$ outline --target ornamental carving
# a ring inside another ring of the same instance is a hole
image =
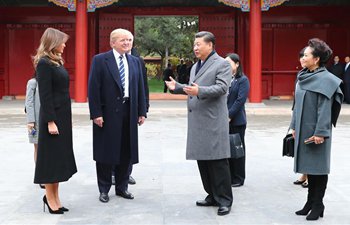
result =
[[[246,12],[250,11],[250,0],[219,0],[217,1],[221,2],[226,5],[233,7],[239,8],[243,11]],[[286,1],[290,1],[288,0],[261,0],[261,9],[262,11],[266,11],[269,10],[270,7],[273,7],[278,6],[282,4]]]
[[[94,12],[95,10],[95,9],[111,5],[112,4],[119,1],[120,0],[84,0],[82,1],[87,1],[87,11],[90,12]],[[47,1],[52,2],[57,5],[63,7],[68,8],[69,11],[75,11],[76,9],[76,1],[78,0],[49,0]]]

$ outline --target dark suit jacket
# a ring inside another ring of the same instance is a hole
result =
[[[343,64],[339,63],[331,65],[328,69],[328,71],[337,76],[338,78],[343,79],[344,69],[345,68]]]
[[[121,140],[123,131],[122,128],[123,118],[122,114],[123,106],[123,90],[116,60],[111,49],[111,51],[94,56],[90,70],[88,90],[90,114],[91,119],[103,116],[104,122],[102,129],[93,123],[93,156],[95,161],[107,164],[119,164],[120,160],[121,143],[126,140]],[[138,163],[138,116],[146,116],[146,107],[142,69],[139,60],[135,57],[125,53],[128,62],[129,72],[129,87],[130,109],[130,145],[131,163]]]
[[[229,90],[229,93],[227,101],[227,105],[229,113],[229,118],[231,119],[230,124],[231,125],[235,126],[244,125],[247,123],[246,116],[245,107],[245,103],[248,96],[250,86],[248,78],[244,75],[240,77],[236,79],[236,78],[231,82],[231,86]]]

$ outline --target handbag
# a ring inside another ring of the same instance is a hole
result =
[[[286,135],[283,139],[283,147],[282,156],[293,157],[294,157],[294,141],[295,141],[291,133],[289,133],[289,129],[290,130],[289,128]]]
[[[244,150],[244,148],[239,134],[237,133],[233,134],[231,134],[229,135],[230,143],[231,158],[233,158],[235,159],[243,157],[245,155]]]

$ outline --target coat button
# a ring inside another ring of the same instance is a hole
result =
[[[117,97],[117,100],[120,100],[120,97]]]
[[[189,111],[190,112],[192,112],[191,108]]]
[[[117,114],[119,111],[119,109],[116,109]]]

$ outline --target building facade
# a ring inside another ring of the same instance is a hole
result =
[[[262,12],[260,21],[261,35],[257,37],[261,43],[261,54],[251,47],[251,39],[255,38],[252,34],[250,12],[244,12],[240,9],[225,5],[216,0],[181,1],[177,0],[121,0],[109,6],[97,9],[93,12],[86,12],[86,34],[77,31],[82,25],[77,22],[79,11],[73,12],[45,0],[21,1],[8,1],[0,1],[0,97],[11,95],[24,95],[27,80],[31,78],[34,73],[31,58],[39,44],[39,40],[44,30],[48,27],[57,28],[71,35],[64,54],[65,65],[70,75],[71,89],[71,97],[77,98],[78,91],[82,92],[82,102],[86,96],[86,84],[91,57],[95,54],[109,50],[109,34],[114,29],[120,27],[133,31],[135,16],[172,15],[191,15],[199,17],[199,29],[210,31],[215,34],[217,41],[216,51],[223,56],[230,52],[236,52],[240,54],[245,71],[250,78],[258,78],[260,83],[253,82],[251,88],[253,92],[257,90],[263,99],[273,96],[292,95],[296,74],[300,69],[298,54],[310,38],[317,37],[326,41],[343,62],[345,56],[350,55],[350,2],[345,0],[331,1],[318,0],[314,1],[288,1],[279,6]],[[261,70],[252,74],[251,69],[255,67],[252,58],[256,53],[261,60]],[[87,47],[79,47],[80,41],[84,39],[81,35],[87,39]],[[77,72],[77,68],[82,66],[83,74]],[[87,52],[82,55],[78,55],[82,49]],[[79,64],[85,60],[87,64]]]

